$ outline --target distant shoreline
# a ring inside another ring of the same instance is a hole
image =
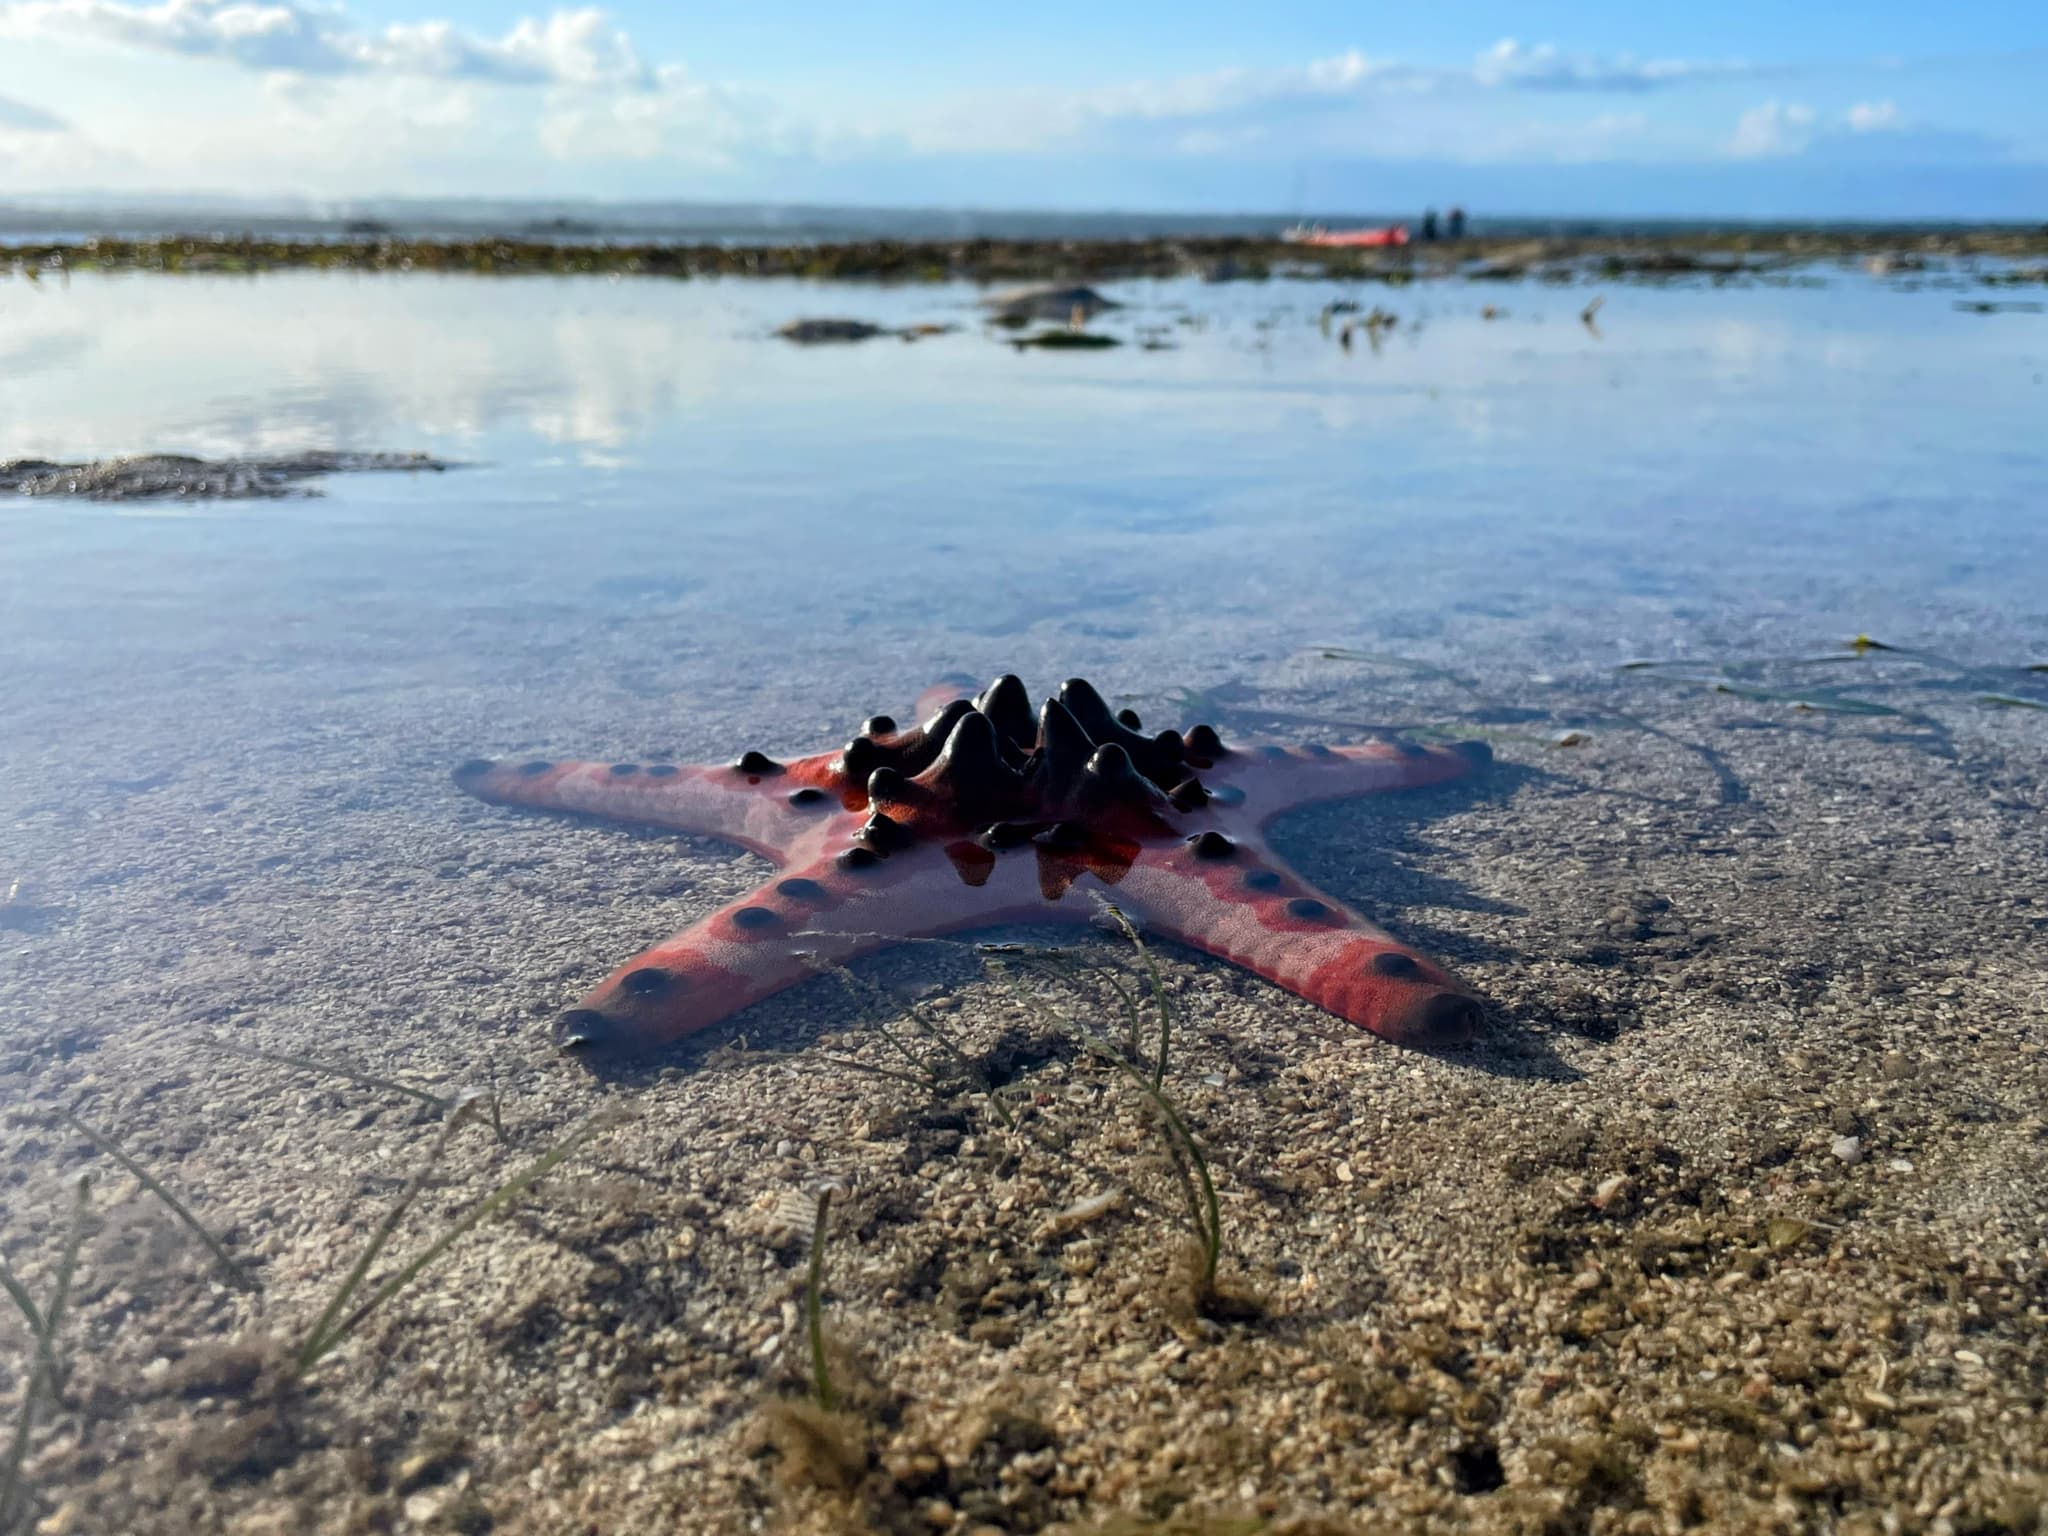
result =
[[[1489,235],[1381,251],[1290,244],[1275,237],[1234,235],[1125,239],[918,239],[759,244],[568,241],[520,235],[425,240],[376,233],[315,239],[209,235],[0,242],[0,276],[95,271],[250,274],[275,271],[432,272],[498,276],[616,274],[671,278],[768,277],[906,282],[1021,281],[1054,277],[1108,279],[1202,275],[1217,280],[1305,277],[1400,283],[1420,278],[1645,280],[1756,277],[1815,262],[1863,261],[1882,275],[1962,264],[1960,276],[1991,283],[2048,283],[2048,228],[1952,230],[1815,228],[1538,237]]]

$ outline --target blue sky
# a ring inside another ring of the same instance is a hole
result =
[[[1949,9],[1899,0],[1799,6],[1730,0],[1712,6],[1249,4],[1190,0],[984,8],[919,0],[534,10],[446,0],[0,0],[0,198],[82,191],[347,196],[452,194],[1396,213],[1453,201],[1499,213],[2048,218],[2048,21],[2040,0]]]

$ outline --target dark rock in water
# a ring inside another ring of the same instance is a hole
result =
[[[1122,344],[1118,338],[1075,330],[1052,330],[1017,338],[1011,344],[1020,349],[1031,347],[1060,350],[1097,350],[1115,347]]]
[[[996,324],[1020,326],[1034,320],[1068,322],[1085,321],[1106,310],[1123,306],[1086,286],[1045,285],[1020,288],[993,295],[983,301]]]
[[[923,323],[897,328],[884,327],[862,321],[839,318],[809,318],[792,321],[779,328],[775,335],[800,345],[860,342],[880,336],[893,336],[907,342],[948,334],[958,328],[949,324]]]
[[[300,482],[333,473],[384,471],[439,472],[450,466],[423,453],[367,453],[322,451],[291,455],[255,457],[211,461],[182,455],[144,455],[70,464],[39,460],[0,461],[0,492],[30,496],[68,496],[99,500],[190,499],[260,499],[320,493]]]
[[[843,318],[807,318],[792,321],[779,328],[776,333],[779,337],[802,345],[857,342],[892,333],[887,328],[867,322]]]

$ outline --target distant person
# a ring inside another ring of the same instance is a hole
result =
[[[1449,209],[1447,217],[1447,235],[1449,240],[1458,241],[1464,237],[1465,227],[1465,213],[1461,206],[1454,206]]]
[[[1422,217],[1420,237],[1422,242],[1434,242],[1438,237],[1438,216],[1435,208],[1428,208]]]

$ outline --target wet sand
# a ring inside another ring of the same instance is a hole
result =
[[[461,797],[445,771],[469,753],[528,746],[713,758],[740,742],[797,748],[829,734],[833,685],[821,678],[751,697],[697,668],[682,707],[621,720],[601,662],[542,648],[483,656],[457,681],[390,657],[448,643],[425,621],[416,635],[322,633],[317,664],[277,636],[188,647],[175,681],[122,682],[115,655],[52,656],[0,747],[7,876],[24,882],[2,930],[8,1261],[46,1295],[81,1172],[100,1175],[66,1335],[63,1404],[29,1462],[41,1531],[1070,1530],[1111,1517],[1273,1516],[1216,1530],[2029,1530],[2041,1507],[2048,1333],[2042,1329],[2048,920],[2041,713],[1937,703],[1930,724],[1816,714],[1636,680],[1559,655],[1501,665],[1495,634],[1429,653],[1481,689],[1296,656],[1248,660],[1240,726],[1342,736],[1285,720],[1434,719],[1488,731],[1502,763],[1483,783],[1307,811],[1281,840],[1302,872],[1459,968],[1490,1001],[1487,1038],[1436,1058],[1375,1042],[1254,978],[1167,944],[1157,954],[1181,1021],[1168,1089],[1207,1148],[1223,1211],[1224,1277],[1261,1315],[1217,1323],[1187,1306],[1185,1213],[1142,1098],[962,950],[902,948],[858,968],[879,999],[822,979],[759,1007],[703,1048],[649,1069],[597,1076],[548,1048],[545,1020],[625,954],[751,886],[761,861],[712,843],[511,814]],[[217,1040],[501,1094],[506,1147],[475,1123],[457,1133],[392,1251],[411,1251],[594,1110],[619,1120],[294,1387],[284,1363],[437,1136],[433,1113],[396,1094],[221,1052]],[[831,1216],[826,1324],[852,1402],[840,1464],[769,1407],[803,1396],[804,1235],[786,1207],[824,1175],[845,1184]],[[1027,1103],[1024,1132],[1005,1131],[975,1094],[939,1094],[824,1059],[902,1067],[874,1025],[911,1002]],[[155,1199],[47,1115],[71,1105],[182,1194],[262,1286],[237,1293]],[[1178,684],[1166,633],[1087,662],[1152,720]],[[1059,663],[1042,637],[1017,658],[1043,684]],[[10,1315],[6,1383],[18,1394],[27,1347]],[[233,674],[233,715],[208,704],[210,680]],[[190,619],[167,597],[151,627]]]

